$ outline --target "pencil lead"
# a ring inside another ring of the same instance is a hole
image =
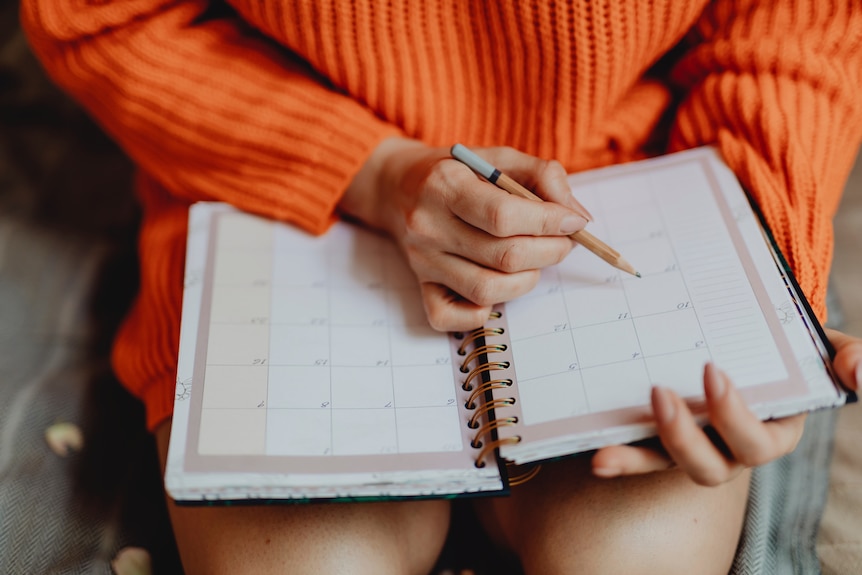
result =
[[[640,272],[636,271],[635,274],[636,277],[641,278],[642,276]]]

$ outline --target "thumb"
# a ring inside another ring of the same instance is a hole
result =
[[[841,382],[850,389],[858,390],[862,382],[862,340],[832,329],[826,329],[825,332],[836,351],[833,366]]]
[[[583,216],[588,222],[593,220],[592,215],[573,195],[567,179],[568,175],[560,162],[554,160],[544,162],[540,165],[535,190],[536,195],[548,201],[552,201],[568,207]]]
[[[480,148],[475,152],[482,156],[507,175],[517,181],[544,201],[551,201],[570,208],[583,217],[588,221],[592,221],[592,216],[586,208],[574,198],[567,181],[567,173],[561,163],[555,160],[545,160],[519,151],[509,147]]]

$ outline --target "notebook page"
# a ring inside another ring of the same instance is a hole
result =
[[[376,495],[412,495],[502,488],[498,470],[474,468],[475,452],[459,411],[465,392],[458,387],[452,349],[456,341],[428,327],[416,280],[388,240],[355,226],[339,224],[321,238],[217,204],[198,204],[192,208],[193,237],[189,241],[189,284],[186,288],[176,410],[166,482],[184,496],[223,496],[219,486],[231,486],[230,497],[326,497]]]
[[[823,400],[831,405],[840,399],[763,238],[757,221],[734,177],[708,148],[570,178],[574,193],[596,217],[589,230],[621,252],[644,277],[636,278],[620,272],[585,250],[576,248],[563,263],[543,271],[540,283],[530,294],[504,305],[502,320],[510,337],[517,404],[497,414],[518,417],[518,426],[500,430],[501,437],[521,436],[521,444],[501,447],[501,455],[522,461],[535,457],[529,450],[551,449],[556,455],[654,435],[649,399],[651,385],[671,387],[697,408],[702,404],[702,366],[710,360],[727,372],[748,402],[770,415],[769,404],[780,399],[807,397],[816,383]]]

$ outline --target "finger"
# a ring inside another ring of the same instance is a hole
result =
[[[428,281],[446,286],[468,301],[480,306],[489,306],[516,298],[530,291],[540,279],[539,270],[528,270],[510,273],[506,273],[486,268],[459,256],[446,253],[417,253],[409,260],[421,283]]]
[[[727,458],[707,436],[705,432],[698,426],[686,404],[673,391],[660,387],[653,387],[651,400],[661,441],[670,456],[681,470],[685,471],[697,483],[703,485],[717,485],[727,481],[739,473],[743,467]]]
[[[544,160],[509,147],[496,147],[476,150],[476,152],[509,176],[544,200],[559,203],[572,209],[589,221],[593,219],[588,210],[573,196],[567,180],[567,173],[562,164],[555,160]]]
[[[576,243],[567,236],[561,237],[546,237],[518,236],[503,238],[496,238],[462,222],[464,228],[456,233],[450,234],[443,243],[445,250],[473,261],[488,268],[510,273],[528,270],[541,269],[561,262],[569,253]]]
[[[568,208],[553,202],[540,202],[514,196],[473,175],[461,174],[465,178],[449,188],[448,207],[456,216],[465,222],[496,237],[508,237],[521,235],[540,236],[569,235],[584,228],[587,221],[583,216]]]
[[[737,462],[748,467],[760,465],[786,454],[793,450],[800,440],[804,426],[804,416],[795,416],[764,423],[750,411],[728,377],[709,362],[704,369],[704,382],[710,421]]]
[[[832,329],[826,329],[826,334],[836,351],[833,366],[841,382],[850,389],[858,390],[862,381],[862,340]]]
[[[674,468],[674,463],[667,455],[656,450],[645,447],[637,447],[626,445],[616,445],[598,450],[592,458],[592,471],[596,476],[609,478],[618,476],[642,474]]]
[[[432,328],[441,331],[464,331],[481,327],[487,320],[491,311],[491,306],[479,306],[463,299],[443,285],[424,281],[421,285],[422,298],[427,317]]]

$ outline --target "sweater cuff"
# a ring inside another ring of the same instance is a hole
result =
[[[172,417],[176,395],[175,378],[169,374],[164,374],[145,384],[139,397],[145,406],[146,426],[151,433],[155,432],[159,425]]]

